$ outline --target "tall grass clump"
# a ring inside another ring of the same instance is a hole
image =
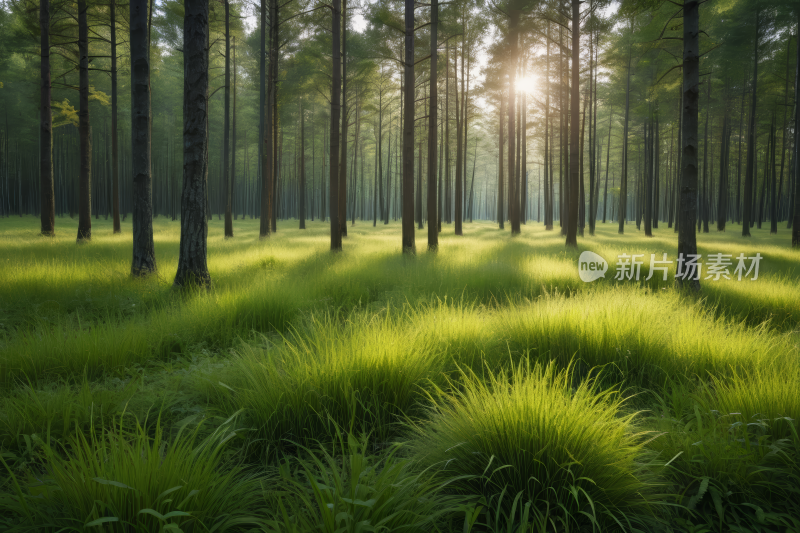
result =
[[[414,331],[385,314],[353,314],[348,320],[342,320],[331,314],[309,320],[308,324],[287,336],[283,345],[267,347],[242,346],[234,362],[235,380],[225,384],[235,391],[226,398],[231,410],[243,408],[256,427],[263,446],[281,447],[289,440],[305,444],[332,437],[335,433],[333,424],[355,433],[370,432],[377,442],[386,442],[396,431],[398,422],[403,416],[413,414],[421,398],[421,388],[429,377],[440,374],[441,358],[433,349],[419,348]]]
[[[71,531],[153,532],[171,530],[189,532],[229,531],[248,525],[257,527],[261,519],[250,510],[257,508],[262,488],[260,479],[247,474],[239,467],[226,464],[223,455],[227,442],[234,437],[230,420],[204,439],[199,438],[200,426],[182,431],[169,443],[158,423],[152,437],[141,424],[127,429],[120,419],[113,427],[97,434],[78,431],[61,453],[47,446],[45,472],[40,476],[32,475],[26,480],[13,477],[12,492],[0,501],[0,516],[4,512],[11,515],[9,530],[42,532]]]
[[[432,405],[428,419],[414,425],[409,446],[422,466],[439,466],[444,476],[466,476],[453,483],[462,493],[481,496],[486,504],[501,509],[506,516],[515,517],[511,505],[529,503],[530,520],[548,531],[579,530],[583,528],[634,530],[655,517],[651,503],[655,486],[652,477],[640,462],[645,452],[643,435],[638,432],[632,414],[622,415],[623,398],[612,390],[600,391],[592,381],[585,381],[573,389],[570,368],[558,371],[554,363],[546,365],[521,363],[507,371],[502,370],[483,379],[466,370],[449,393],[437,387],[430,395]]]
[[[287,460],[280,468],[280,483],[282,490],[274,504],[268,531],[283,532],[309,532],[327,533],[381,531],[406,531],[412,533],[436,530],[436,525],[453,520],[466,499],[447,491],[449,482],[436,480],[430,472],[416,470],[413,462],[399,455],[400,447],[392,446],[377,453],[371,453],[371,444],[366,436],[357,437],[337,431],[334,444],[305,449],[300,457]]]

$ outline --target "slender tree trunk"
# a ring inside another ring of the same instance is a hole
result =
[[[269,71],[267,67],[267,0],[260,1],[261,28],[260,89],[260,100],[259,115],[261,124],[259,141],[261,158],[261,187],[259,233],[260,239],[268,238],[270,234],[270,227],[272,208],[272,193],[273,161],[272,140],[272,108],[271,103],[274,89],[272,83],[271,71],[274,60],[271,47],[269,51]]]
[[[463,235],[462,220],[463,214],[462,207],[463,185],[463,147],[462,143],[463,121],[459,97],[458,82],[458,54],[456,53],[454,59],[454,71],[456,126],[456,162],[454,208],[454,230],[455,235]],[[461,59],[463,64],[464,58],[462,53]]]
[[[403,253],[415,253],[414,202],[413,204],[414,192],[413,170],[414,164],[414,102],[415,98],[414,45],[414,0],[405,0],[405,17],[404,90],[403,145],[402,143],[403,157],[402,161],[403,167],[402,236],[402,247]]]
[[[85,0],[79,0],[78,5],[79,33],[78,45],[79,51],[79,120],[80,158],[78,224],[77,242],[79,243],[91,240],[91,155],[92,149],[89,110],[89,56],[88,35],[87,6]],[[130,8],[133,9],[133,1]],[[133,35],[133,26],[131,31]]]
[[[728,167],[729,163],[728,158],[730,130],[728,113],[726,112],[723,119],[722,143],[722,147],[720,155],[720,171],[718,201],[717,226],[717,231],[724,231],[727,217],[728,178]]]
[[[223,147],[223,181],[225,204],[224,234],[226,238],[233,236],[232,219],[232,180],[230,174],[230,105],[231,71],[230,59],[231,53],[230,30],[230,4],[229,0],[224,0],[225,61],[224,68],[225,85],[224,90]]]
[[[624,234],[624,228],[627,212],[627,193],[628,171],[628,133],[629,123],[630,101],[631,64],[632,56],[632,45],[629,45],[629,50],[627,68],[627,75],[625,99],[625,109],[623,135],[622,160],[622,170],[618,213],[619,221],[618,234]],[[684,11],[686,11],[686,4],[684,4]],[[686,34],[684,32],[684,42],[686,38]],[[631,32],[633,24],[631,20]]]
[[[300,152],[299,187],[299,229],[306,229],[306,187],[305,164],[305,120],[301,98],[300,109]]]
[[[800,10],[797,10],[796,66],[795,73],[795,100],[794,153],[793,157],[794,163],[794,176],[793,180],[794,186],[793,199],[792,242],[792,247],[800,247]]]
[[[430,65],[431,72],[430,76],[429,93],[428,155],[427,211],[428,215],[428,251],[434,251],[438,250],[438,229],[437,224],[438,218],[436,180],[437,172],[437,156],[438,96],[438,0],[432,0],[431,7],[431,15],[430,52],[431,56]]]
[[[174,282],[174,286],[209,286],[211,281],[207,266],[207,238],[208,230],[205,209],[207,181],[205,168],[208,137],[207,105],[209,52],[206,45],[209,35],[209,0],[185,0],[184,31],[184,96],[183,119],[183,187],[181,197],[181,233],[179,249],[179,263]]]
[[[132,88],[131,110],[133,169],[133,256],[131,270],[132,275],[141,276],[156,272],[152,219],[153,214],[151,162],[151,111],[148,6],[147,0],[132,0],[130,4],[130,36]]]
[[[688,0],[684,3],[683,18],[684,31],[683,36],[684,51],[683,73],[682,144],[682,163],[680,213],[678,236],[678,248],[679,260],[686,260],[697,254],[695,222],[697,209],[697,168],[698,134],[699,86],[699,2],[695,0]],[[699,279],[684,279],[676,277],[678,285],[695,290],[701,289]]]
[[[497,216],[500,230],[504,229],[504,222],[505,220],[503,198],[504,200],[504,166],[503,162],[504,158],[504,128],[505,100],[501,93],[500,98],[499,139],[498,143],[499,147],[499,152],[498,163],[499,167],[498,174],[498,187],[497,210]]]
[[[569,217],[567,228],[566,246],[577,247],[577,230],[579,211],[580,192],[579,129],[579,112],[580,56],[580,0],[572,0],[572,58],[571,73],[570,132],[570,168]]]
[[[332,76],[330,126],[330,151],[329,155],[330,187],[329,197],[330,205],[331,242],[331,251],[338,251],[342,249],[342,241],[339,220],[339,187],[338,182],[340,169],[339,164],[339,149],[341,98],[342,77],[341,72],[341,49],[340,45],[341,27],[341,0],[332,0]]]
[[[750,230],[752,214],[752,204],[755,173],[755,145],[756,135],[755,131],[756,115],[758,63],[758,47],[760,24],[760,8],[756,7],[756,12],[754,46],[754,61],[752,91],[752,101],[749,120],[747,154],[743,201],[742,236],[750,236]]]
[[[341,237],[347,237],[347,157],[348,135],[348,123],[347,100],[348,96],[347,87],[347,46],[346,42],[347,36],[347,0],[342,0],[342,18],[343,20],[341,29],[342,43],[341,68],[342,74],[341,115],[341,149],[339,182],[339,213],[340,231]]]
[[[109,4],[110,8],[110,32],[111,48],[110,52],[111,58],[111,165],[112,187],[112,203],[113,233],[121,233],[120,221],[119,163],[118,134],[118,80],[116,36],[116,0],[111,0]]]
[[[53,138],[52,129],[51,94],[50,53],[49,37],[50,15],[50,0],[40,0],[39,13],[41,44],[40,81],[40,178],[41,206],[40,210],[41,218],[41,235],[55,236],[55,206],[54,177],[52,153]]]

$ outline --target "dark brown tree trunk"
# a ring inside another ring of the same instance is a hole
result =
[[[752,204],[754,184],[755,168],[755,145],[756,135],[755,130],[756,116],[758,61],[758,47],[760,24],[760,8],[756,7],[754,47],[754,65],[752,87],[752,101],[749,120],[747,154],[743,200],[742,235],[749,238],[752,214]]]
[[[341,147],[339,182],[339,215],[340,231],[341,237],[347,237],[347,156],[348,138],[347,83],[347,0],[342,0],[342,23],[341,30],[342,46],[341,63],[342,81],[341,104],[341,137],[340,141]]]
[[[720,172],[719,183],[717,223],[717,231],[725,231],[727,215],[728,187],[728,170],[729,160],[728,162],[730,132],[729,119],[727,112],[726,112],[723,119],[722,140],[722,147],[720,153]]]
[[[185,0],[183,59],[184,63],[183,147],[183,185],[181,197],[181,233],[179,249],[179,264],[174,282],[174,286],[209,286],[211,281],[207,266],[207,243],[206,190],[207,186],[206,159],[208,136],[207,106],[209,53],[206,45],[209,35],[209,0]]]
[[[305,122],[301,98],[300,109],[300,146],[299,193],[299,229],[306,229],[305,219],[306,217],[306,187],[305,164]]]
[[[259,233],[260,239],[268,238],[270,234],[270,228],[272,208],[272,178],[273,174],[272,127],[272,108],[271,103],[273,95],[272,72],[272,65],[274,61],[272,48],[267,52],[267,0],[261,0],[260,6],[261,24],[261,37],[260,82],[260,102],[259,113],[261,124],[260,148],[261,158],[261,184]],[[269,60],[266,58],[269,52]]]
[[[52,149],[53,140],[52,134],[51,92],[49,29],[50,23],[50,0],[40,0],[39,15],[41,44],[40,81],[40,154],[41,230],[42,235],[55,236],[55,200]]]
[[[135,276],[147,275],[157,271],[154,249],[152,220],[153,216],[151,161],[151,111],[148,0],[132,0],[130,4],[130,36],[132,89],[131,108],[132,147],[133,163],[133,207],[132,214],[133,236],[133,253],[131,274]]]
[[[577,246],[577,231],[580,195],[579,126],[579,109],[580,59],[580,0],[572,0],[572,49],[570,115],[570,166],[569,171],[570,175],[569,200],[569,217],[567,227],[566,246]]]
[[[622,156],[622,170],[618,213],[619,221],[618,234],[624,234],[624,229],[627,213],[627,198],[628,168],[628,136],[630,105],[630,89],[631,73],[632,45],[629,45],[629,51],[627,67],[627,75],[625,101]],[[633,23],[631,20],[631,33],[633,30]]]
[[[507,155],[508,167],[507,171],[508,177],[508,214],[512,235],[519,234],[521,230],[519,220],[519,196],[516,185],[516,175],[517,169],[516,150],[517,146],[516,133],[516,74],[518,58],[518,35],[519,11],[515,10],[509,14],[509,40],[510,50],[508,62],[508,97],[507,101],[508,125],[508,151]]]
[[[498,165],[498,187],[497,210],[497,217],[500,229],[504,229],[504,223],[505,219],[503,198],[504,200],[504,180],[505,176],[504,171],[504,128],[505,100],[501,93],[500,98],[499,136],[498,141],[499,150]]]
[[[231,153],[230,193],[230,200],[232,217],[235,221],[237,215],[235,203],[236,199],[236,176],[237,132],[236,113],[237,109],[236,76],[236,41],[234,36],[232,47],[232,85],[231,89],[232,93],[232,98]],[[231,225],[231,231],[229,236],[233,236],[232,222]]]
[[[464,170],[462,137],[463,129],[462,107],[459,96],[458,83],[458,54],[456,53],[454,60],[454,71],[456,126],[456,160],[455,181],[454,210],[454,230],[455,235],[463,235],[462,221],[463,217],[462,203],[463,191],[463,174]],[[464,58],[462,53],[461,59],[463,64]]]
[[[606,224],[607,209],[608,201],[607,203],[609,169],[610,165],[610,148],[611,130],[613,115],[613,106],[611,106],[609,114],[609,122],[606,158],[606,167],[604,191],[604,202],[603,223]],[[613,220],[613,214],[609,217]]]
[[[404,81],[405,85],[403,94],[404,102],[402,158],[403,172],[402,231],[402,247],[403,253],[415,253],[414,205],[413,201],[414,195],[413,169],[414,165],[414,94],[415,81],[414,66],[414,0],[405,0],[405,26]]]
[[[437,174],[437,155],[438,94],[438,0],[431,0],[431,19],[430,50],[431,58],[430,63],[429,108],[428,139],[428,168],[427,199],[428,233],[428,251],[436,251],[438,247],[438,224],[439,216],[437,206],[436,178]]]
[[[330,124],[330,147],[329,158],[330,184],[329,201],[331,233],[331,251],[338,251],[342,249],[342,242],[339,219],[339,150],[341,99],[342,76],[341,71],[341,48],[340,44],[341,30],[341,0],[332,0],[332,78]]]
[[[224,75],[224,107],[223,130],[223,169],[222,178],[225,204],[224,227],[224,237],[233,237],[232,218],[232,197],[230,169],[230,100],[231,78],[230,58],[231,54],[230,29],[230,4],[229,0],[224,0],[224,28],[225,50]]]
[[[697,162],[698,140],[699,85],[699,2],[695,0],[688,0],[684,3],[683,18],[684,29],[683,38],[684,49],[683,58],[683,97],[681,142],[682,146],[681,192],[678,237],[678,248],[679,260],[686,260],[697,254],[696,233],[695,224],[697,213]],[[678,287],[687,287],[694,290],[700,290],[700,282],[696,279],[684,279],[676,277]]]
[[[110,7],[110,29],[111,51],[111,164],[112,186],[112,203],[113,233],[120,233],[120,206],[119,173],[118,124],[118,80],[116,36],[116,0],[111,0],[109,5]]]
[[[773,138],[772,143],[770,172],[771,177],[770,190],[770,234],[777,234],[777,215],[776,176],[776,151],[777,137],[775,121],[775,117],[773,114],[772,136]],[[771,156],[768,153],[768,158]]]
[[[85,0],[79,0],[78,5],[79,33],[78,45],[79,53],[79,122],[80,156],[78,223],[77,243],[91,240],[91,154],[92,148],[89,109],[89,58],[88,35],[87,6]]]
[[[795,100],[794,153],[793,158],[794,162],[793,193],[792,247],[800,247],[800,10],[797,10],[797,36],[796,41],[797,45],[796,58],[795,81]]]

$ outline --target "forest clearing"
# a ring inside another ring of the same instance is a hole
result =
[[[130,223],[113,235],[110,221],[96,220],[92,245],[76,247],[71,236],[45,238],[29,232],[30,218],[3,221],[0,274],[0,443],[6,470],[2,507],[8,528],[26,514],[45,531],[123,515],[137,519],[139,531],[155,531],[171,522],[193,532],[192,520],[242,530],[317,531],[330,504],[341,524],[384,521],[389,530],[494,530],[521,523],[531,528],[581,531],[594,521],[602,530],[689,531],[706,524],[746,524],[786,532],[798,527],[796,418],[800,415],[798,256],[779,238],[757,230],[752,242],[728,232],[707,237],[698,252],[763,256],[757,279],[706,281],[702,297],[675,290],[672,279],[614,280],[613,267],[598,281],[584,284],[578,274],[578,254],[587,248],[609,259],[628,252],[675,255],[676,237],[672,229],[658,229],[652,238],[616,234],[616,225],[598,225],[595,238],[565,252],[561,237],[532,224],[515,240],[498,239],[496,224],[470,223],[463,237],[442,234],[439,254],[399,254],[398,225],[352,224],[344,253],[329,254],[327,224],[317,221],[298,234],[293,221],[281,222],[269,241],[258,241],[258,220],[238,220],[236,240],[224,240],[222,221],[209,222],[209,265],[213,290],[188,293],[174,289],[169,274],[140,279],[128,276]],[[154,220],[154,242],[162,273],[177,269],[179,224],[160,217]],[[30,497],[15,499],[16,483],[29,486]],[[142,450],[143,464],[125,455]]]

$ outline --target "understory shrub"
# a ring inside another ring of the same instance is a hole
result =
[[[133,428],[127,428],[120,417],[111,428],[101,432],[76,432],[62,453],[45,445],[46,467],[41,475],[31,473],[27,479],[20,479],[3,466],[12,477],[11,492],[0,497],[0,514],[11,515],[6,526],[11,531],[59,532],[64,531],[158,532],[169,530],[187,533],[234,531],[245,526],[258,526],[262,520],[254,512],[261,497],[263,479],[246,473],[240,467],[228,464],[223,455],[226,445],[237,434],[231,430],[233,419],[228,420],[204,439],[198,438],[201,423],[189,430],[185,424],[170,443],[157,423],[153,437],[137,422]]]
[[[442,465],[441,476],[462,476],[452,484],[464,494],[480,496],[484,502],[514,520],[519,520],[511,507],[517,502],[521,508],[530,502],[528,519],[548,530],[580,530],[586,526],[608,531],[618,527],[631,532],[655,523],[654,500],[657,487],[652,474],[640,461],[645,454],[645,436],[637,431],[633,414],[623,415],[620,411],[624,399],[614,390],[600,390],[588,379],[573,389],[570,368],[558,371],[553,362],[545,366],[523,362],[516,367],[480,378],[473,371],[464,371],[457,384],[452,384],[450,393],[436,386],[430,396],[432,406],[427,419],[414,424],[409,445],[415,457],[424,466]]]

